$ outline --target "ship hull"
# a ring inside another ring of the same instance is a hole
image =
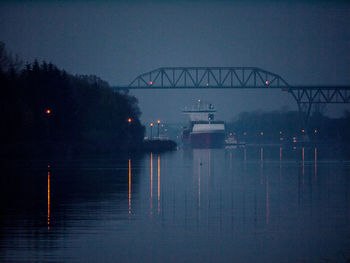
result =
[[[191,146],[191,147],[198,148],[220,148],[224,146],[225,134],[222,132],[214,133],[216,132],[204,132],[200,133],[190,133],[188,138],[187,139],[184,143]]]

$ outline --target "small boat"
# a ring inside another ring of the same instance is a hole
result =
[[[225,138],[225,147],[228,148],[232,146],[242,146],[246,144],[245,142],[239,141],[232,135],[232,134],[231,132],[229,136],[226,140]]]

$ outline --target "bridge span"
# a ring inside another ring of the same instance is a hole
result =
[[[303,124],[306,128],[310,115],[312,106],[316,104],[346,104],[350,103],[350,86],[328,85],[323,86],[319,85],[312,86],[308,85],[302,86],[291,86],[280,75],[255,67],[162,67],[142,74],[138,76],[127,86],[112,87],[118,90],[125,89],[196,89],[280,89],[291,94],[296,102],[298,106],[299,111],[303,117]]]

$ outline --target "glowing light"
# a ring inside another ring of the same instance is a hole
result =
[[[158,120],[157,123],[160,124],[160,122],[162,121]]]
[[[318,133],[318,130],[316,129],[315,128],[314,133]]]
[[[150,123],[150,125],[152,128],[154,124],[152,123]]]
[[[306,131],[303,129],[300,131],[303,133]]]
[[[269,85],[269,81],[267,79],[265,83],[267,84],[265,85]]]
[[[282,131],[280,131],[280,134],[282,134]]]
[[[260,132],[260,135],[263,136],[264,134],[264,132]]]
[[[132,121],[132,119],[130,118],[128,118],[128,122],[131,123]]]
[[[247,134],[247,132],[242,133],[244,134],[245,137]]]
[[[45,112],[48,116],[49,115],[52,113],[51,109],[46,109]]]
[[[149,81],[149,85],[152,85],[154,83],[151,81]]]

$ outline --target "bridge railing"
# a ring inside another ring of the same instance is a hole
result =
[[[283,78],[276,74],[254,67],[164,67],[139,75],[129,84],[128,89],[149,89],[184,88],[287,88],[290,86]]]

